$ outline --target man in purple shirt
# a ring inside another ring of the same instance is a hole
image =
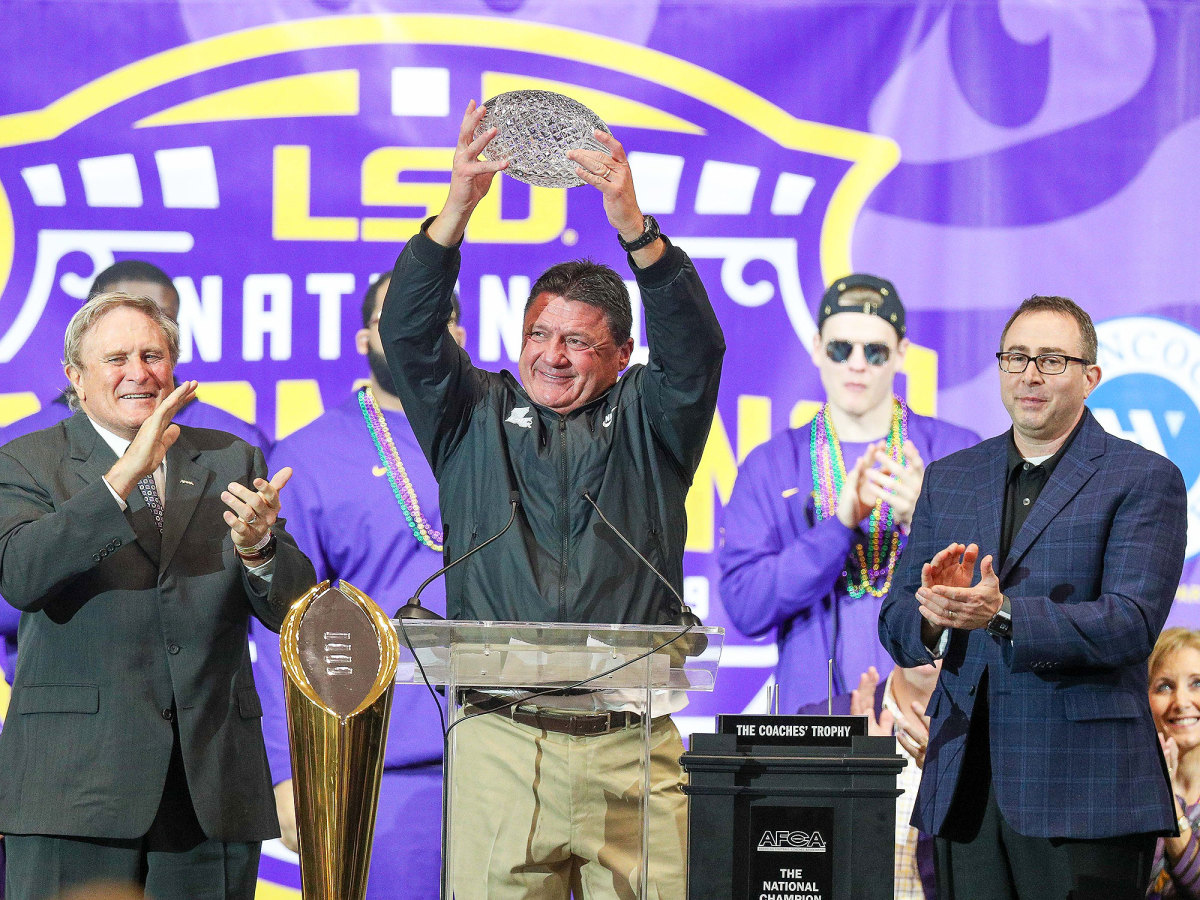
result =
[[[978,436],[967,429],[913,413],[892,389],[907,349],[905,310],[892,283],[870,275],[854,274],[833,282],[819,304],[812,355],[828,399],[811,422],[776,436],[746,456],[725,512],[720,553],[722,603],[734,625],[752,637],[775,632],[780,654],[776,675],[782,712],[828,697],[827,660],[834,659],[834,695],[846,692],[853,686],[845,681],[872,667],[884,675],[893,667],[876,634],[879,610],[905,540],[927,462],[978,442]]]
[[[395,393],[378,334],[378,320],[391,275],[383,275],[369,286],[363,304],[363,328],[355,335],[358,352],[368,358],[368,383],[303,429],[277,443],[271,454],[271,465],[287,459],[296,472],[289,484],[289,527],[298,544],[314,563],[318,578],[348,581],[392,614],[442,562],[438,486]],[[442,737],[426,691],[399,687],[394,695],[367,892],[369,900],[421,900],[439,897],[441,855]],[[254,625],[257,652],[256,681],[264,706],[263,725],[284,845],[296,850],[296,823],[278,635]],[[445,586],[441,579],[434,581],[422,597],[422,604],[445,615]],[[461,346],[465,339],[456,302],[448,328]]]

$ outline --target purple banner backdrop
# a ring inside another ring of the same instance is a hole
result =
[[[717,419],[688,508],[687,597],[707,623],[730,627],[720,601],[714,548],[739,459],[773,433],[809,418],[822,393],[807,351],[814,325],[809,311],[827,281],[855,268],[893,278],[910,309],[910,335],[917,344],[898,387],[913,407],[993,435],[1006,427],[993,356],[1002,324],[1019,299],[1036,292],[1076,297],[1097,319],[1105,378],[1090,404],[1107,428],[1166,454],[1181,467],[1190,491],[1190,556],[1171,621],[1200,625],[1200,439],[1200,308],[1197,304],[1200,187],[1192,149],[1200,142],[1200,6],[1185,1],[844,3],[459,0],[402,3],[379,0],[112,0],[6,0],[0,17],[0,425],[34,411],[61,387],[61,333],[95,273],[120,257],[151,258],[175,277],[182,298],[183,369],[207,398],[282,438],[343,397],[365,369],[353,348],[361,291],[442,198],[458,120],[467,101],[524,86],[568,92],[600,113],[630,152],[642,204],[697,261],[725,329],[729,348]],[[482,366],[514,368],[528,279],[553,262],[580,254],[622,265],[594,192],[534,189],[505,178],[471,224],[461,280],[469,352]],[[716,693],[694,699],[683,727],[709,728],[712,714],[761,708],[775,648],[730,631]]]

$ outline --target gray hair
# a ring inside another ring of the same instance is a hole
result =
[[[167,342],[172,368],[177,363],[179,356],[179,330],[177,324],[168,317],[155,302],[145,296],[136,296],[120,291],[100,293],[88,300],[72,317],[65,332],[63,366],[83,371],[86,367],[81,357],[83,340],[100,319],[117,308],[126,307],[140,311],[153,321],[161,329]],[[66,394],[70,408],[76,412],[80,409],[79,399],[72,384],[68,383]]]

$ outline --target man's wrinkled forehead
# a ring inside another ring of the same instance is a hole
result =
[[[574,335],[584,335],[597,342],[614,343],[610,325],[603,307],[583,300],[576,300],[560,295],[543,293],[538,296],[525,312],[525,332],[535,326],[567,336]]]
[[[130,347],[134,342],[135,330],[148,325],[155,334],[155,342],[160,343],[165,350],[168,345],[168,338],[160,325],[152,317],[133,307],[125,306],[115,306],[100,315],[90,323],[80,338],[81,347],[85,352],[89,350],[99,354],[105,354]],[[120,319],[126,320],[123,326]]]

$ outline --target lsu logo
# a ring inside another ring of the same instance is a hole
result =
[[[819,831],[806,832],[802,831],[772,830],[763,831],[756,849],[761,852],[815,852],[822,853],[826,851],[826,843]]]
[[[1188,524],[1187,557],[1200,553],[1200,334],[1176,322],[1149,316],[1132,316],[1107,320],[1096,326],[1099,345],[1098,360],[1103,378],[1088,400],[1088,406],[1106,430],[1115,435],[1133,441],[1172,460],[1180,469],[1188,489]]]
[[[4,383],[45,396],[48,389],[29,373],[56,373],[62,331],[95,274],[121,256],[147,256],[174,275],[181,299],[182,360],[203,384],[230,386],[212,401],[254,421],[276,416],[276,437],[320,411],[318,383],[343,385],[360,373],[351,344],[359,296],[369,276],[389,267],[402,243],[441,205],[464,101],[519,88],[557,89],[591,106],[628,144],[641,204],[699,264],[719,309],[732,303],[754,334],[792,332],[806,349],[815,329],[806,297],[819,296],[826,282],[852,269],[849,249],[853,225],[866,198],[898,161],[898,148],[890,139],[795,117],[746,88],[690,62],[648,48],[561,27],[511,20],[433,15],[380,14],[316,18],[256,27],[168,49],[103,75],[44,107],[0,118],[0,367]],[[612,236],[596,197],[497,180],[467,231],[473,247],[462,275],[465,297],[479,299],[476,358],[483,363],[517,359],[528,276],[568,256],[612,257]],[[909,373],[909,394],[931,395],[928,369]],[[0,421],[14,417],[2,408],[18,395],[0,393]]]

